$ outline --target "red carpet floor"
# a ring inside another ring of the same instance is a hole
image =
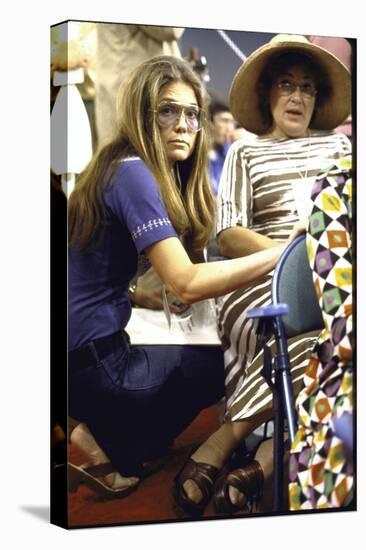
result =
[[[100,501],[90,489],[82,485],[78,488],[77,492],[68,494],[69,527],[81,527],[107,525],[135,524],[142,523],[180,520],[173,508],[173,500],[171,491],[174,477],[189,454],[193,446],[202,442],[218,427],[217,408],[212,407],[202,412],[189,427],[180,436],[176,441],[171,455],[167,459],[164,468],[144,480],[135,492],[123,499]],[[85,463],[85,458],[73,445],[69,445],[69,460],[77,464]],[[217,517],[211,502],[204,513],[204,518]]]

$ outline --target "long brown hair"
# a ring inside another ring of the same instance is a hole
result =
[[[79,180],[69,199],[68,212],[69,234],[70,244],[75,244],[82,249],[86,248],[101,230],[104,218],[104,209],[103,194],[117,166],[119,160],[132,154],[140,157],[149,167],[157,182],[170,219],[178,235],[182,237],[186,245],[195,255],[199,255],[209,239],[212,228],[215,204],[208,173],[208,133],[206,116],[204,116],[202,129],[198,132],[193,153],[187,160],[176,163],[176,169],[183,184],[181,191],[176,178],[169,167],[168,161],[154,114],[158,104],[159,93],[166,84],[179,81],[189,84],[193,89],[200,109],[205,113],[206,105],[205,91],[199,79],[186,61],[168,56],[158,56],[143,63],[135,69],[121,90],[117,101],[118,131],[114,139],[97,153]]]

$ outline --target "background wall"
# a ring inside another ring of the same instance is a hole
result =
[[[223,94],[227,95],[233,78],[235,74],[242,62],[236,53],[229,47],[216,30],[210,29],[204,29],[186,28],[186,29],[180,41],[180,47],[182,55],[186,57],[191,47],[198,48],[199,54],[207,59],[210,81],[207,86]],[[250,55],[253,51],[271,39],[278,32],[272,33],[237,31],[230,30],[225,32],[244,54],[246,56]]]

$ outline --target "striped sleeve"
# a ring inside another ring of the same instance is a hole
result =
[[[248,177],[245,155],[245,145],[242,140],[237,140],[230,148],[226,157],[221,177],[218,191],[217,214],[217,221],[216,232],[218,234],[225,229],[239,225],[247,227],[250,222],[252,194],[251,191],[250,181]]]

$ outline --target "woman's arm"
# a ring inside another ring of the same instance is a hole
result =
[[[189,304],[204,299],[223,295],[252,282],[271,270],[277,262],[284,248],[284,244],[253,254],[249,257],[208,263],[193,264],[181,243],[177,238],[167,238],[152,245],[146,249],[147,256],[168,289],[184,303]]]
[[[231,258],[235,258],[250,255],[261,250],[277,246],[279,243],[270,238],[260,234],[245,227],[239,226],[235,226],[223,230],[218,236],[218,244],[221,255]]]
[[[151,263],[168,289],[183,303],[190,304],[208,298],[217,297],[226,294],[251,283],[273,269],[283,251],[294,238],[305,231],[305,226],[299,221],[295,226],[288,240],[283,244],[254,253],[247,257],[207,263],[193,264],[178,238],[174,237],[164,239],[146,248],[146,253]]]

